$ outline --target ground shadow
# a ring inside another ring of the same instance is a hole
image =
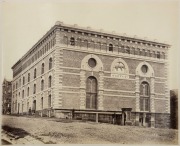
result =
[[[5,125],[1,127],[3,128],[2,129],[5,131],[10,133],[15,136],[18,136],[18,138],[23,138],[28,135],[30,134],[24,130],[20,128],[10,127]]]

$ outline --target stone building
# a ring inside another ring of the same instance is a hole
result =
[[[44,116],[52,116],[64,118],[71,118],[111,123],[123,125],[140,125],[150,127],[169,127],[170,107],[170,102],[168,85],[167,81],[168,61],[168,51],[169,45],[162,43],[131,37],[119,35],[114,32],[110,33],[102,30],[94,30],[89,27],[83,28],[76,25],[66,25],[61,22],[57,22],[12,68],[13,72],[13,91],[12,110],[14,114],[19,113],[26,113],[30,112]]]
[[[4,80],[2,86],[2,113],[5,114],[10,114],[11,112],[11,105],[12,91],[12,86],[11,81],[9,81],[5,79]]]

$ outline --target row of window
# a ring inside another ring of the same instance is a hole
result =
[[[43,62],[41,65],[41,74],[44,74],[45,65]],[[50,58],[49,61],[49,70],[53,69],[52,68],[52,58]],[[37,75],[37,70],[35,67],[34,72],[33,78],[36,79]],[[28,76],[27,81],[30,82],[30,73],[28,73]],[[23,76],[23,86],[25,83],[25,76]],[[19,79],[19,88],[21,85],[21,79]],[[16,90],[18,87],[18,80],[16,83]],[[13,87],[13,90],[15,90],[15,84]]]
[[[42,49],[41,49],[34,54],[36,55],[34,55],[23,64],[22,68],[23,70],[29,66],[33,63],[39,58],[52,48],[54,47],[55,43],[55,37],[52,39],[43,46]],[[20,70],[16,72],[14,72],[13,76],[15,76],[21,72],[21,70]],[[41,47],[40,45],[39,47]],[[36,49],[38,49],[37,47]]]
[[[13,112],[17,111],[19,114],[20,110],[20,106],[19,108],[20,104],[19,102],[18,104],[16,99],[15,103],[13,100],[12,106],[12,110]],[[32,110],[29,106],[29,102],[27,102],[27,110],[29,113],[31,109],[33,113],[34,112],[36,111],[36,100],[33,101]],[[51,106],[51,93],[48,97],[48,108],[52,107]],[[44,101],[42,96],[41,101],[41,109],[43,110],[44,109],[43,104],[44,106]],[[24,105],[22,102],[22,106],[21,109],[22,107],[22,112],[24,112]]]
[[[53,77],[49,76],[48,81],[48,88],[51,88],[52,84],[52,78]],[[45,90],[44,89],[44,80],[41,80],[41,91]],[[34,84],[33,87],[33,94],[36,94],[36,84]],[[30,94],[30,89],[31,88],[27,87],[27,98]],[[22,90],[22,98],[26,97],[25,96],[25,92],[26,91]],[[20,96],[20,91],[19,93],[19,98]],[[17,93],[16,96],[17,98]],[[14,97],[14,96],[13,95],[13,97]]]
[[[113,43],[108,44],[108,48],[106,44],[102,44],[99,42],[97,42],[96,45],[94,41],[89,42],[86,40],[80,41],[82,40],[78,39],[77,40],[76,42],[74,37],[72,37],[70,38],[69,43],[68,43],[68,39],[66,35],[63,42],[66,44],[69,44],[72,46],[77,46],[89,48],[105,49],[106,52],[107,50],[107,48],[109,52],[113,52],[113,51],[117,50],[117,52],[125,53],[130,54],[139,55],[143,56],[152,57],[160,59],[161,58],[165,59],[165,53],[163,52],[156,51],[158,52],[152,51],[152,52],[149,50],[142,49],[142,50],[138,48],[134,49],[136,48],[132,48],[125,46],[122,45],[119,49],[119,46],[115,45],[111,44]]]

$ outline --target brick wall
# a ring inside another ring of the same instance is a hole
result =
[[[170,128],[170,114],[160,114],[156,113],[155,116],[155,128]]]
[[[130,97],[122,98],[122,96],[135,96],[135,94],[130,92],[129,94],[128,90],[129,91],[135,92],[135,80],[120,79],[116,78],[112,78],[110,72],[111,72],[111,65],[114,60],[115,59],[119,57],[113,56],[101,55],[97,55],[100,59],[102,62],[104,71],[108,71],[109,73],[104,73],[104,83],[103,87],[104,89],[108,89],[108,91],[104,90],[103,104],[104,110],[116,110],[120,107],[131,107],[135,110],[135,98]],[[65,72],[63,78],[63,86],[81,87],[80,86],[80,79],[81,63],[84,57],[88,55],[88,53],[68,50],[63,50],[63,66],[66,67],[70,67],[62,70]],[[136,70],[137,66],[143,61],[132,59],[124,58],[120,57],[127,63],[129,69],[129,73],[132,74],[136,74]],[[158,77],[162,76],[164,70],[163,69],[164,65],[156,63],[148,62],[153,68],[155,73]],[[161,83],[156,83],[155,81],[155,93],[165,94],[165,85]],[[155,110],[158,112],[165,112],[165,105],[167,104],[161,105],[160,101],[155,101]],[[99,74],[98,72],[94,72],[86,71],[85,76],[87,78],[93,74],[97,79],[99,82]],[[122,90],[127,92],[125,92],[117,92],[115,90]],[[131,79],[135,79],[134,75],[129,77]],[[79,68],[79,70],[77,69],[68,69],[72,67],[73,68]],[[147,80],[150,84],[150,78],[147,78]],[[157,95],[155,96],[159,98],[163,96]],[[66,73],[72,73],[77,73],[75,74],[66,74]],[[145,79],[140,77],[140,81]],[[64,97],[63,101],[65,102],[66,99]],[[156,80],[161,81],[161,78]],[[120,105],[123,103],[125,105]],[[110,91],[110,90],[114,90],[114,91]]]
[[[80,76],[78,75],[64,74],[63,76],[62,83],[63,81],[63,86],[69,86],[76,87],[80,87]]]
[[[105,78],[104,81],[104,87],[105,89],[120,90],[135,91],[135,81],[127,80],[123,79],[109,78]]]
[[[166,111],[166,100],[155,100],[155,112],[160,113],[165,113]]]
[[[27,99],[29,102],[29,106],[32,110],[32,103],[35,98],[36,102],[36,108],[38,111],[41,107],[39,103],[39,100],[41,100],[42,95],[40,96],[41,93],[45,95],[46,95],[47,91],[48,87],[48,78],[52,73],[52,87],[53,85],[53,69],[49,70],[49,59],[51,56],[53,60],[54,53],[52,52],[53,53],[46,54],[39,60],[35,61],[33,65],[23,71],[21,76],[20,76],[13,82],[19,81],[20,77],[21,79],[21,85],[13,94],[17,95],[17,99],[15,98],[12,100],[15,101],[17,100],[20,105],[20,114],[22,111],[22,103],[21,99],[23,99],[24,105],[23,112],[27,112]],[[41,91],[41,80],[44,79],[44,92]],[[44,64],[44,74],[41,74],[41,68],[43,62]],[[34,89],[34,84],[36,84],[36,94],[33,93]],[[36,67],[36,77],[34,80],[34,70]],[[29,97],[27,97],[27,89],[29,86]],[[30,82],[28,82],[28,73],[30,73]],[[25,77],[25,83],[23,86],[23,77]],[[24,89],[24,98],[22,98],[22,92]],[[47,104],[46,101],[46,96],[44,98],[45,105]],[[17,113],[19,111],[13,111],[13,113]],[[19,94],[20,92],[20,96],[19,98]]]
[[[62,103],[62,108],[69,109],[79,109],[80,105],[80,97],[78,92],[76,93],[63,93],[62,96],[63,96]]]
[[[112,110],[118,111],[116,110],[121,111],[121,108],[132,108],[132,111],[136,110],[135,109],[135,98],[127,98],[129,97],[125,98],[113,96],[104,96],[103,99],[103,105],[105,110],[107,110],[114,111]]]

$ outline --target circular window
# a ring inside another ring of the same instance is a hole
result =
[[[147,65],[143,65],[141,69],[143,73],[147,73],[148,69]]]
[[[96,60],[94,58],[90,58],[88,61],[88,65],[92,68],[96,66]]]

